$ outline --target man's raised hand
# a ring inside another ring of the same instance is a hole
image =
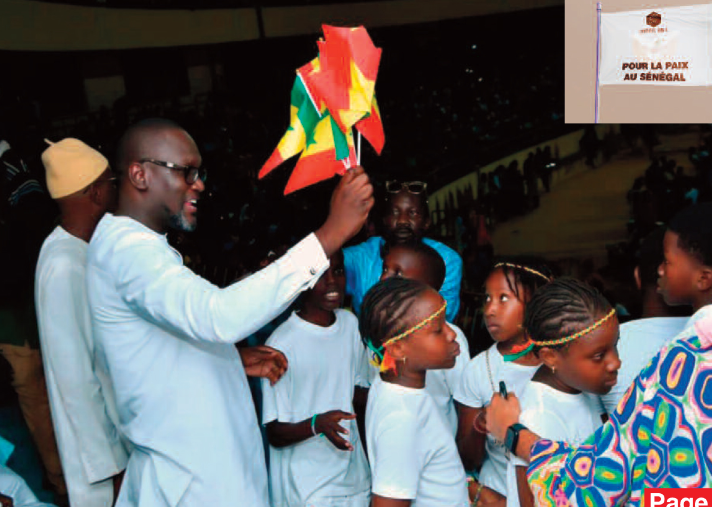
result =
[[[374,203],[373,188],[367,175],[361,166],[356,166],[344,175],[332,194],[329,216],[323,226],[315,232],[328,258],[347,241],[357,234],[364,224]]]

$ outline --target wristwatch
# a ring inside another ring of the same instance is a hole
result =
[[[528,429],[524,425],[519,423],[515,423],[509,427],[506,432],[505,440],[504,444],[506,449],[510,451],[512,454],[516,455],[516,449],[519,438],[519,435],[522,429]]]

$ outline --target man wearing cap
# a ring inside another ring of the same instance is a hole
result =
[[[168,245],[165,235],[169,227],[191,232],[196,226],[199,201],[205,175],[197,145],[186,131],[167,120],[146,120],[128,128],[117,148],[117,169],[122,173],[117,214],[107,213],[98,225],[89,245],[87,285],[98,356],[108,369],[115,392],[121,430],[133,445],[117,506],[211,506],[267,507],[269,503],[263,445],[245,371],[253,366],[247,360],[242,363],[234,345],[281,313],[304,290],[314,285],[329,265],[328,257],[361,228],[373,204],[372,187],[362,168],[352,169],[341,179],[332,196],[329,216],[323,226],[266,268],[226,288],[219,289],[184,266],[180,255]]]
[[[86,291],[86,258],[89,241],[99,220],[114,205],[116,194],[114,177],[104,156],[77,139],[67,138],[49,146],[42,155],[49,192],[60,208],[61,222],[44,241],[40,253],[35,275],[35,297],[38,325],[53,422],[71,505],[83,507],[109,507],[113,505],[127,460],[127,453],[116,429],[116,411],[111,393],[104,393],[111,384],[94,367],[94,344]]]

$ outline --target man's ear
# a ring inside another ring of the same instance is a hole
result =
[[[101,207],[102,203],[101,188],[100,190],[101,183],[97,184],[99,182],[95,181],[89,186],[88,191],[89,197],[92,202],[93,203]]]
[[[127,172],[127,176],[129,180],[133,186],[140,190],[146,190],[148,187],[148,175],[144,165],[137,162],[133,162],[128,168]]]
[[[701,292],[709,292],[712,288],[712,268],[703,265],[698,276],[696,286],[697,284],[697,289]]]
[[[642,287],[642,285],[640,277],[640,266],[635,266],[633,274],[634,278],[637,289],[640,291]]]
[[[426,206],[426,218],[423,224],[422,229],[424,233],[428,231],[432,223],[427,205]]]

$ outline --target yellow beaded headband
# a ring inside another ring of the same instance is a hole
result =
[[[407,330],[389,339],[381,345],[385,348],[388,345],[394,342],[404,338],[409,335],[421,329],[436,318],[445,311],[447,305],[447,301],[444,301],[442,306],[434,313],[417,324],[413,326]]]
[[[395,369],[395,362],[386,349],[384,348],[388,345],[404,338],[424,327],[435,319],[444,312],[447,306],[447,300],[439,309],[431,315],[405,331],[389,339],[378,348],[374,347],[370,339],[367,340],[367,344],[370,350],[374,352],[372,362],[382,372],[386,371],[390,369]]]
[[[549,277],[538,271],[528,267],[514,264],[505,262],[502,262],[495,264],[494,269],[504,266],[522,270],[538,276],[550,282],[552,279]]]
[[[608,320],[615,315],[615,309],[612,309],[608,314],[590,326],[574,334],[552,341],[533,341],[534,344],[538,346],[550,346],[563,344],[581,337],[592,332],[596,329],[604,324]]]

